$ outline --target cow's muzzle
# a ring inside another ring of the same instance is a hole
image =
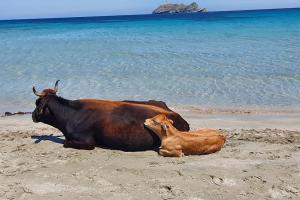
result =
[[[32,113],[32,118],[33,122],[37,123],[38,122],[38,118],[36,112],[36,111],[35,109]]]

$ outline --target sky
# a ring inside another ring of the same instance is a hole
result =
[[[104,0],[0,0],[0,19],[18,19],[41,18],[73,17],[80,16],[96,16],[119,15],[142,14],[148,14],[161,4],[168,2],[169,3],[190,3],[194,1],[198,3],[201,7],[205,7],[210,11],[239,10],[259,9],[300,7],[300,0],[167,0],[108,0],[110,1]]]

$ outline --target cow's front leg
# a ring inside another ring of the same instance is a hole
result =
[[[72,148],[86,150],[93,150],[95,147],[95,141],[93,137],[89,135],[85,134],[73,134],[71,138],[70,139],[66,139],[64,143],[64,147],[67,148]]]

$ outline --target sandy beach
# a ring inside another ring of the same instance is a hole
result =
[[[258,113],[254,112],[224,113],[181,110],[177,110],[190,124],[192,129],[205,128],[213,128],[220,129],[227,137],[226,146],[219,152],[214,154],[201,156],[189,156],[181,158],[165,158],[158,155],[155,151],[137,152],[125,152],[100,148],[90,151],[84,151],[63,148],[62,144],[64,139],[59,131],[46,125],[33,123],[30,115],[4,117],[0,117],[0,199],[97,199],[189,199],[193,200],[222,199],[299,199],[300,193],[300,132],[300,113]]]

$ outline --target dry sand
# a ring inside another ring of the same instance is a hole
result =
[[[180,112],[190,123],[193,129],[202,127],[221,128],[228,138],[224,149],[217,153],[203,156],[191,156],[180,158],[163,158],[153,151],[139,152],[126,152],[97,148],[92,151],[86,151],[70,149],[64,149],[62,145],[63,139],[62,134],[53,128],[45,125],[32,123],[30,115],[5,117],[0,118],[0,199],[85,199],[185,199],[198,200],[217,199],[300,199],[300,122],[298,113],[277,115],[259,114],[201,114],[201,112],[190,112],[181,110]]]

